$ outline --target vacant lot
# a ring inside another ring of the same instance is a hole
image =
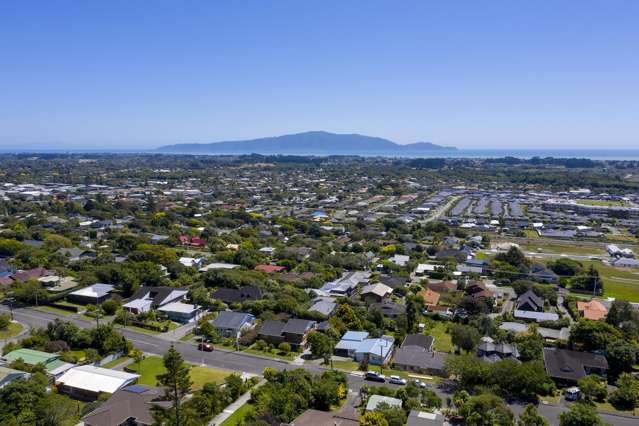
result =
[[[162,358],[157,356],[151,356],[146,358],[139,364],[135,362],[126,367],[127,369],[141,375],[137,383],[153,386],[157,386],[157,377],[166,372],[164,367]],[[233,373],[228,371],[198,366],[191,366],[191,379],[193,383],[193,389],[199,389],[206,383],[222,383],[225,377]]]

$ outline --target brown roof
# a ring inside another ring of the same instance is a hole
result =
[[[434,291],[439,292],[445,292],[456,291],[457,289],[457,285],[455,282],[451,281],[446,281],[444,282],[434,283],[430,283],[428,284],[428,288]]]
[[[598,320],[603,319],[607,316],[608,312],[607,308],[603,304],[596,300],[592,300],[588,302],[578,301],[577,306],[578,311],[587,319],[594,320]]]
[[[440,297],[440,294],[430,289],[426,289],[428,290],[423,290],[417,293],[417,296],[419,296],[423,299],[425,304],[428,305],[437,305],[438,302]]]

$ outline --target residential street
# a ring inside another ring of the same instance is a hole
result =
[[[316,374],[326,369],[322,367],[310,364],[296,365],[283,361],[273,360],[239,352],[234,352],[223,350],[216,350],[212,352],[206,352],[198,351],[195,345],[177,340],[174,344],[186,361],[195,364],[201,364],[215,368],[260,375],[266,367],[282,369],[304,368]],[[12,310],[16,320],[33,328],[46,327],[47,323],[57,318],[71,322],[81,327],[91,327],[94,323],[86,319],[73,316],[64,316],[49,312],[44,312],[29,308],[20,308]],[[121,330],[124,336],[133,342],[135,346],[146,353],[161,355],[167,351],[172,343],[168,340],[155,335],[127,330]],[[549,419],[552,425],[558,425],[558,415],[567,409],[562,405],[558,406],[540,404],[538,408],[540,413]],[[628,426],[635,426],[638,422],[637,418],[624,417],[600,413],[603,420],[611,425]],[[357,393],[365,381],[361,374],[355,373],[348,374],[349,388]],[[515,414],[522,412],[525,407],[519,404],[511,404],[510,407]],[[444,401],[451,396],[440,389],[432,388]],[[9,307],[0,304],[0,312],[9,312]]]

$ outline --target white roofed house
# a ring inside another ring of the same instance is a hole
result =
[[[140,376],[136,374],[102,368],[91,365],[83,365],[69,369],[60,377],[55,382],[59,392],[66,394],[76,399],[88,401],[96,400],[100,393],[107,393],[111,394],[124,387],[135,382]]]
[[[204,265],[205,259],[203,258],[181,257],[178,261],[183,265],[187,267],[193,267],[200,268]]]
[[[123,305],[123,308],[132,313],[137,315],[138,314],[162,307],[170,303],[180,301],[184,299],[189,292],[186,290],[170,287],[151,287],[143,286],[137,290],[135,294],[131,297],[127,303]]]
[[[403,255],[397,254],[392,257],[389,260],[395,264],[399,266],[406,266],[411,258],[407,255]]]
[[[170,320],[181,323],[189,323],[195,321],[200,308],[199,306],[192,304],[184,303],[181,301],[177,301],[169,303],[158,308],[157,310],[165,314]]]
[[[97,283],[90,286],[69,293],[68,298],[78,303],[85,304],[94,304],[96,305],[102,303],[110,297],[110,293],[114,290],[114,286],[109,284]]]
[[[361,296],[364,301],[368,304],[374,303],[378,303],[388,297],[392,293],[393,289],[385,284],[378,283],[365,286],[361,290]]]

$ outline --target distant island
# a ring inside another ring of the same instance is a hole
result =
[[[311,131],[301,133],[247,140],[225,141],[210,143],[189,143],[170,145],[159,147],[156,151],[175,153],[228,154],[289,154],[332,155],[336,154],[351,155],[403,155],[437,151],[454,151],[458,148],[441,146],[428,142],[420,142],[402,145],[383,138],[369,136],[357,134],[338,134],[322,131]]]

